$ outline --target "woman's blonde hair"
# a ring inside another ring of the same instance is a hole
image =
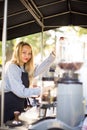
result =
[[[22,42],[20,42],[15,46],[14,51],[12,57],[11,62],[17,64],[19,66],[21,66],[21,54],[23,46],[27,45],[28,46],[31,48],[31,58],[26,64],[25,62],[25,66],[23,67],[25,67],[25,71],[28,72],[30,84],[32,83],[33,76],[34,70],[34,65],[33,54],[31,45],[26,42],[20,41]]]

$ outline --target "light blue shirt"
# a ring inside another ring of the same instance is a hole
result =
[[[9,92],[11,91],[16,95],[19,97],[24,98],[31,97],[33,95],[40,95],[40,88],[25,88],[25,87],[22,83],[21,77],[23,70],[24,72],[23,68],[18,67],[16,64],[8,62],[5,66],[5,74],[4,78],[5,84],[5,89],[4,87],[5,92]],[[48,69],[55,59],[55,55],[54,57],[51,53],[49,56],[49,57],[44,60],[41,64],[37,66],[34,72],[34,77],[35,77],[41,74]]]

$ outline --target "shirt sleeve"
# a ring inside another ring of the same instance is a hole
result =
[[[14,64],[10,64],[8,68],[7,66],[7,70],[5,72],[5,82],[7,90],[7,91],[11,91],[16,95],[19,97],[23,98],[30,97],[36,95],[40,95],[40,88],[24,88],[26,87],[22,84],[21,75],[21,70],[18,66]]]
[[[35,68],[34,77],[35,77],[41,74],[47,70],[51,65],[54,61],[55,60],[55,56],[52,54],[50,54],[49,57],[48,57],[39,65]]]

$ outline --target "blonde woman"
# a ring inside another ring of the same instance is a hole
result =
[[[14,119],[14,111],[18,111],[22,112],[24,110],[24,106],[25,98],[28,98],[33,96],[34,95],[40,95],[40,88],[29,88],[30,85],[34,77],[35,77],[44,72],[51,64],[54,61],[55,57],[55,52],[52,52],[47,59],[45,59],[35,70],[33,60],[33,54],[31,45],[23,41],[16,45],[16,46],[13,53],[12,58],[7,64],[6,62],[5,69],[5,78],[4,76],[5,84],[5,93],[4,116],[4,122]]]

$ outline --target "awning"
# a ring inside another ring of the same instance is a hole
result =
[[[63,26],[67,26],[72,25],[76,26],[87,27],[87,0],[8,0],[8,6],[7,31],[7,39],[9,40],[15,38],[32,34],[39,32],[43,31],[41,30],[43,29],[44,31],[47,30]],[[0,0],[0,41],[2,38],[3,18],[4,4],[4,0]]]

